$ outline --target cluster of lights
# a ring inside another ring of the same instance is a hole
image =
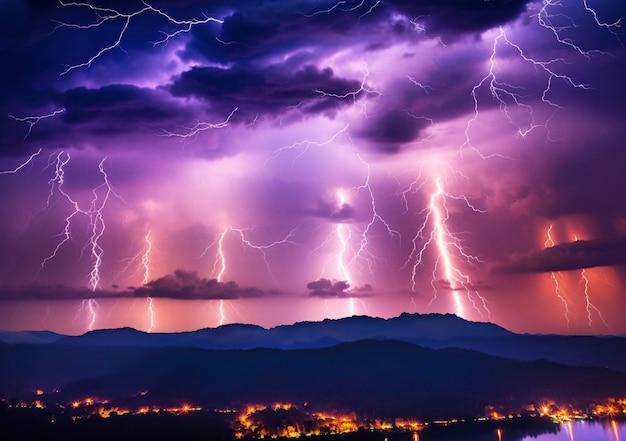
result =
[[[213,412],[231,415],[230,424],[237,438],[274,438],[279,437],[296,438],[304,436],[350,433],[360,430],[375,432],[391,432],[398,431],[411,433],[414,441],[419,440],[421,431],[430,426],[448,426],[463,423],[511,420],[525,416],[549,418],[558,424],[570,424],[574,421],[598,418],[611,420],[616,430],[615,418],[626,418],[626,398],[616,399],[612,398],[602,403],[594,403],[584,410],[570,404],[559,403],[549,400],[529,405],[515,411],[493,406],[486,406],[484,415],[470,420],[453,418],[430,421],[423,421],[407,418],[363,418],[352,412],[310,411],[306,402],[301,407],[290,403],[277,403],[270,405],[249,405],[241,410],[233,409],[211,410]],[[151,413],[166,413],[174,415],[185,415],[195,412],[209,412],[209,410],[187,403],[177,406],[163,407],[145,405],[135,410],[114,405],[107,400],[89,397],[72,401],[65,405],[57,405],[61,412],[69,412],[73,421],[88,417],[105,418],[122,415],[143,415]],[[42,398],[46,394],[41,390],[36,390],[37,399],[28,403],[22,402],[16,407],[44,409],[46,405]],[[496,436],[500,441],[503,436],[503,428],[496,428]],[[277,413],[281,413],[279,419],[273,418]],[[148,392],[141,392],[140,396],[145,396]]]

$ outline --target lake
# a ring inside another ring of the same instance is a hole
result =
[[[605,421],[599,422],[593,421],[573,421],[575,422],[563,423],[560,427],[559,433],[547,433],[536,436],[525,436],[521,441],[626,441],[626,422]],[[502,441],[507,441],[506,434],[502,433]]]
[[[505,420],[500,424],[496,421],[489,421],[482,425],[464,425],[441,427],[431,430],[425,430],[417,436],[413,435],[412,441],[418,440],[423,441],[626,441],[626,421],[617,422],[608,420],[604,421],[574,421],[557,425],[553,424],[548,420],[532,420]],[[409,439],[406,435],[397,438],[389,436],[388,441],[400,440],[404,441]]]

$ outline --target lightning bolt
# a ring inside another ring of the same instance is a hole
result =
[[[100,271],[102,263],[102,257],[104,252],[99,243],[101,238],[104,234],[106,228],[102,212],[106,205],[112,192],[112,188],[104,167],[105,158],[100,161],[98,167],[99,171],[103,178],[103,183],[92,191],[93,197],[88,213],[91,218],[91,235],[89,241],[93,265],[89,278],[88,287],[93,291],[97,290],[100,286],[101,280],[101,276]],[[98,193],[99,189],[104,189],[104,196],[100,197]]]
[[[547,118],[541,125],[537,120],[533,107],[526,102],[528,91],[523,91],[522,87],[510,84],[499,79],[497,58],[499,45],[505,45],[515,49],[522,60],[531,64],[536,70],[541,71],[547,76],[544,88],[541,93],[540,99],[543,103],[556,108],[561,107],[548,99],[554,80],[560,79],[571,87],[589,90],[589,85],[574,81],[571,77],[556,72],[554,65],[566,61],[561,58],[552,59],[547,61],[538,61],[525,55],[521,47],[510,40],[503,28],[499,28],[493,42],[489,63],[488,73],[472,89],[471,94],[473,102],[473,115],[467,122],[465,130],[465,140],[459,149],[469,147],[483,158],[494,157],[504,157],[498,154],[490,155],[484,155],[472,144],[470,132],[472,127],[478,120],[480,112],[479,95],[482,88],[487,87],[492,100],[497,102],[501,112],[510,124],[516,126],[518,135],[524,137],[537,128],[541,127],[548,131],[548,123],[551,117]],[[526,115],[523,119],[527,122],[523,125],[516,123],[513,108],[520,111]]]
[[[232,117],[238,109],[237,106],[228,116],[224,121],[216,123],[201,122],[197,122],[194,126],[185,128],[179,132],[164,131],[160,136],[169,137],[173,137],[186,138],[193,137],[204,131],[214,129],[219,129],[224,128],[228,126]]]
[[[78,319],[83,313],[85,310],[87,313],[87,327],[88,331],[93,331],[95,328],[95,324],[97,320],[97,309],[98,305],[95,299],[85,299],[81,301],[81,302],[73,321],[77,321]]]
[[[19,122],[24,122],[28,124],[28,129],[23,139],[26,140],[31,133],[35,125],[41,121],[55,116],[64,112],[66,109],[58,109],[49,114],[38,116],[33,116],[19,117],[12,115],[8,115],[8,117],[13,119]]]
[[[373,267],[375,262],[382,259],[369,252],[369,237],[374,226],[378,223],[385,229],[388,236],[401,238],[400,233],[392,228],[389,222],[378,212],[376,200],[371,183],[372,172],[369,163],[363,158],[355,147],[348,131],[349,125],[346,125],[324,141],[304,140],[276,149],[266,162],[276,158],[281,154],[293,150],[299,151],[294,158],[293,163],[304,156],[312,148],[325,148],[336,142],[341,136],[345,136],[352,152],[357,161],[363,165],[365,175],[362,184],[351,188],[355,193],[366,192],[369,201],[370,215],[366,223],[361,229],[353,225],[343,224],[336,225],[329,233],[319,246],[312,250],[311,254],[324,248],[335,242],[340,244],[338,253],[335,258],[327,259],[322,267],[320,278],[325,274],[327,268],[331,261],[339,262],[338,278],[350,282],[349,272],[357,269],[362,262],[366,265],[372,278],[375,278]],[[342,189],[335,193],[339,209],[348,202],[347,197]],[[353,247],[350,243],[353,237],[359,237],[358,245]],[[349,94],[343,95],[332,95],[339,98],[346,98],[353,95]],[[350,251],[352,255],[348,261],[347,256]],[[365,78],[361,87],[364,91]]]
[[[370,73],[367,65],[363,64],[362,68],[363,72],[362,80],[358,89],[354,91],[348,92],[344,94],[338,94],[334,93],[326,92],[320,89],[314,88],[313,91],[321,95],[326,97],[330,97],[338,99],[345,99],[352,98],[353,104],[356,104],[358,95],[365,93],[366,94],[379,96],[381,93],[367,86],[366,83]],[[366,114],[366,108],[364,104],[362,106],[363,113]]]
[[[472,306],[482,317],[484,310],[490,318],[491,313],[487,305],[487,301],[478,291],[468,275],[455,264],[455,260],[460,260],[473,265],[481,260],[464,251],[460,239],[451,232],[447,224],[449,219],[449,214],[446,199],[462,200],[471,210],[478,212],[482,212],[472,205],[467,198],[450,194],[444,190],[442,179],[436,175],[435,180],[435,189],[430,195],[428,206],[421,212],[426,214],[424,221],[412,241],[412,249],[404,267],[408,267],[412,263],[411,285],[414,292],[416,288],[418,271],[419,266],[423,264],[425,254],[428,248],[433,246],[437,256],[432,274],[431,284],[433,291],[433,297],[430,302],[431,305],[438,297],[439,287],[451,291],[456,313],[459,317],[465,318],[467,313],[462,299],[459,293],[465,291],[465,296]],[[415,183],[408,187],[413,188]]]
[[[217,243],[217,253],[213,268],[213,274],[217,273],[216,280],[221,283],[227,268],[226,261],[226,256],[224,250],[224,240],[230,228],[225,228],[215,239],[210,245],[206,247],[200,258],[201,258]],[[218,325],[220,326],[224,325],[227,320],[224,309],[224,299],[219,299],[219,320]]]
[[[253,244],[250,240],[246,238],[245,233],[247,230],[230,227],[228,228],[232,231],[238,233],[241,241],[244,245],[252,249],[259,251],[263,257],[264,262],[268,272],[274,282],[276,282],[276,279],[271,269],[266,253],[267,250],[279,245],[286,244],[295,244],[292,239],[294,238],[297,228],[292,229],[283,239],[275,241],[269,244],[265,245],[257,245]]]
[[[50,254],[43,259],[38,270],[35,275],[35,280],[44,269],[47,263],[57,257],[59,253],[66,243],[72,239],[72,226],[74,218],[78,216],[85,216],[89,222],[89,236],[83,250],[88,249],[92,265],[88,277],[87,287],[93,292],[100,288],[101,280],[101,268],[104,251],[100,243],[106,229],[103,212],[111,196],[114,192],[104,167],[106,158],[102,159],[98,165],[99,172],[102,177],[103,182],[92,190],[92,198],[87,208],[82,208],[77,199],[73,198],[65,189],[65,168],[71,160],[71,155],[67,152],[61,151],[49,159],[54,166],[54,175],[48,182],[50,190],[47,200],[46,207],[51,206],[52,200],[56,191],[73,209],[71,213],[65,217],[65,222],[63,230],[59,235],[61,237]],[[97,306],[95,299],[86,299],[81,305],[79,312],[87,309],[89,316],[89,329],[92,330],[96,322]]]
[[[148,231],[144,239],[145,243],[145,250],[141,260],[144,271],[143,279],[141,284],[145,285],[149,282],[150,278],[150,256],[152,249],[153,244],[150,238],[151,234],[151,231]]]
[[[555,294],[562,303],[564,308],[564,316],[567,323],[568,329],[570,325],[569,312],[569,307],[568,302],[560,287],[558,276],[556,272],[552,271],[550,274],[553,282],[555,286]],[[546,239],[544,243],[544,248],[549,248],[555,246],[555,243],[552,237],[553,224],[551,224],[546,232]]]
[[[291,150],[301,150],[294,158],[294,163],[308,152],[309,149],[315,147],[321,148],[330,145],[338,139],[342,135],[349,136],[347,131],[349,126],[347,123],[343,128],[338,131],[329,139],[322,142],[307,140],[300,141],[287,146],[283,146],[275,150],[271,156],[266,160],[265,165],[271,160],[276,158],[284,152]]]
[[[355,154],[358,159],[366,169],[366,177],[364,183],[355,189],[357,192],[362,191],[366,191],[369,199],[371,214],[368,222],[363,229],[360,235],[359,247],[351,261],[351,266],[355,266],[357,259],[361,259],[367,263],[372,278],[374,278],[373,265],[374,261],[381,259],[368,251],[369,242],[368,238],[373,227],[378,222],[383,226],[387,234],[391,238],[397,237],[401,241],[401,236],[399,232],[393,229],[389,223],[378,213],[376,199],[372,187],[370,183],[371,179],[371,167],[355,149]]]
[[[589,328],[595,330],[593,323],[593,313],[595,312],[598,317],[602,322],[607,329],[610,329],[610,327],[605,320],[600,310],[592,303],[591,298],[589,292],[589,279],[587,273],[586,268],[582,268],[580,275],[580,285],[581,285],[585,300],[585,306],[587,314]],[[574,235],[575,241],[578,241],[578,236]]]
[[[60,78],[74,70],[84,68],[89,68],[97,60],[105,54],[117,48],[121,48],[122,41],[133,19],[143,14],[150,13],[156,14],[167,20],[176,30],[170,33],[162,31],[163,37],[160,41],[153,42],[153,46],[168,43],[170,39],[182,33],[187,33],[195,26],[205,24],[212,22],[220,24],[224,21],[213,17],[204,16],[202,19],[180,20],[175,19],[166,13],[142,1],[143,7],[131,13],[126,14],[111,8],[100,7],[84,2],[67,2],[59,0],[61,5],[65,7],[70,7],[87,8],[94,12],[96,18],[93,22],[86,24],[59,22],[57,29],[63,27],[69,27],[81,29],[90,29],[99,28],[106,24],[114,22],[120,22],[122,26],[115,39],[112,43],[102,48],[89,58],[83,62],[70,66],[58,76]]]
[[[144,271],[143,279],[141,284],[145,285],[149,282],[150,278],[150,254],[152,250],[152,242],[150,238],[151,233],[149,230],[144,239],[146,244],[144,253],[141,261]],[[150,297],[146,299],[148,308],[149,322],[148,332],[152,332],[154,328],[155,324],[155,312],[153,299]]]
[[[345,280],[348,285],[352,286],[351,278],[345,259],[346,252],[348,248],[348,243],[352,235],[352,231],[348,225],[339,223],[335,228],[336,236],[340,246],[337,256],[337,262],[338,270],[341,280]],[[349,315],[354,317],[355,311],[354,298],[349,296]],[[338,193],[339,205],[342,206],[347,202],[340,190]]]
[[[494,39],[490,56],[488,72],[472,89],[471,94],[474,106],[473,116],[468,120],[465,130],[465,140],[459,148],[470,147],[483,158],[497,155],[489,155],[485,156],[472,144],[470,134],[472,125],[476,123],[479,117],[479,93],[483,87],[487,87],[492,100],[498,103],[501,111],[509,123],[517,127],[517,135],[524,137],[536,128],[543,128],[549,133],[548,125],[552,116],[547,117],[543,122],[538,122],[530,100],[537,98],[543,103],[555,109],[560,108],[558,104],[550,100],[550,92],[555,81],[560,80],[570,87],[585,90],[591,90],[590,85],[576,81],[572,76],[557,72],[558,67],[568,63],[563,57],[554,58],[547,60],[537,60],[527,55],[520,45],[513,42],[507,35],[505,30],[501,26],[497,31]],[[500,46],[507,46],[516,52],[520,60],[529,64],[537,71],[543,73],[546,79],[540,95],[534,95],[525,90],[520,86],[513,85],[499,79],[498,52]],[[593,55],[609,55],[599,50],[585,50],[573,40],[564,36],[564,32],[577,27],[575,22],[562,13],[554,14],[549,11],[556,7],[563,7],[561,0],[544,0],[536,16],[539,26],[550,31],[557,42],[571,48],[579,55],[589,58]],[[623,44],[617,31],[621,26],[623,17],[613,22],[605,22],[600,20],[596,11],[588,5],[587,0],[583,0],[582,4],[584,8],[593,18],[595,24],[611,33]],[[515,122],[514,109],[525,115],[522,124]],[[556,24],[562,21],[566,24]]]
[[[38,156],[41,152],[42,150],[40,147],[40,149],[31,155],[30,156],[27,160],[23,162],[15,168],[11,170],[0,171],[0,175],[7,174],[14,174],[20,171],[20,170],[28,165],[33,162],[34,158]]]
[[[277,283],[266,253],[267,250],[283,244],[296,244],[293,241],[297,228],[292,229],[284,238],[264,245],[260,245],[254,244],[251,240],[246,237],[246,232],[250,229],[241,229],[228,225],[222,232],[218,234],[212,243],[206,247],[200,257],[203,257],[212,248],[217,245],[217,250],[213,268],[213,274],[217,273],[216,278],[217,282],[223,282],[224,275],[227,270],[227,263],[224,240],[229,232],[234,233],[238,236],[242,244],[247,247],[256,250],[260,252],[268,272],[273,281]],[[220,299],[219,308],[220,319],[219,324],[220,326],[224,324],[226,320],[224,308],[224,299]]]
[[[598,50],[584,50],[573,40],[562,35],[566,31],[577,27],[573,21],[563,14],[553,14],[548,10],[557,7],[563,8],[561,0],[545,0],[537,15],[539,25],[552,32],[556,40],[561,44],[568,46],[581,55],[587,58],[595,54],[606,54]],[[589,6],[587,0],[583,0],[582,3],[585,10],[591,14],[596,25],[605,29],[613,35],[622,43],[620,36],[616,29],[620,28],[623,17],[611,23],[601,21],[598,16],[597,12]],[[556,18],[566,21],[568,24],[555,24]]]
[[[345,12],[351,12],[356,10],[360,8],[365,4],[366,0],[363,0],[358,4],[350,8],[341,8],[339,7],[348,3],[346,0],[341,0],[329,8],[322,10],[317,11],[310,14],[300,13],[309,19],[317,15],[329,13],[339,8],[340,11]],[[382,0],[377,0],[368,10],[361,14],[358,18],[359,20],[365,16],[369,14],[380,4]]]

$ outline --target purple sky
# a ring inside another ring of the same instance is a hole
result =
[[[129,326],[150,331],[175,331],[242,321],[266,326],[358,314],[392,317],[402,312],[450,312],[471,320],[491,321],[518,332],[626,334],[626,176],[625,47],[626,4],[618,0],[522,0],[196,1],[107,1],[84,3],[10,0],[3,3],[0,32],[1,73],[0,108],[0,330],[45,329],[76,334],[94,328]]]

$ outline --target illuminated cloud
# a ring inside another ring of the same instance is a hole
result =
[[[620,265],[626,263],[626,237],[620,237],[615,239],[583,240],[556,245],[533,253],[513,257],[511,261],[499,267],[499,270],[507,272],[550,272],[563,271],[604,266]]]
[[[541,292],[554,289],[536,273],[603,266],[616,275],[609,281],[591,269],[589,289],[606,292],[607,321],[617,329],[626,301],[612,292],[623,291],[626,212],[624,197],[626,70],[623,28],[610,25],[626,15],[626,2],[597,2],[595,17],[580,0],[554,2],[517,0],[350,0],[346,1],[156,0],[145,11],[126,22],[124,16],[146,7],[141,1],[110,3],[122,12],[96,27],[105,11],[93,12],[88,4],[12,1],[0,19],[0,54],[8,66],[0,71],[0,278],[1,299],[45,301],[111,297],[124,304],[148,297],[171,308],[177,299],[203,299],[214,325],[218,302],[231,317],[238,303],[258,302],[243,315],[270,325],[292,321],[291,313],[346,314],[350,309],[323,299],[367,296],[368,313],[388,316],[404,312],[455,312],[456,296],[470,319],[484,319],[464,293],[479,291],[495,322],[523,330],[562,331],[550,317],[563,311]],[[456,284],[446,280],[440,247],[433,246],[428,210],[437,182],[441,183],[441,225],[456,251],[454,266],[468,278]],[[554,222],[557,245],[544,251],[545,228]],[[45,326],[44,313],[34,309],[27,324]],[[101,282],[95,291],[85,289],[96,265]],[[0,323],[19,313],[0,307]],[[143,260],[148,232],[151,246],[149,259]],[[588,331],[587,321],[582,320],[571,329]],[[571,243],[575,233],[587,240]],[[571,298],[572,317],[579,305]],[[69,161],[59,171],[59,157]],[[146,272],[153,281],[142,286]]]
[[[351,288],[350,284],[346,281],[332,281],[328,279],[322,278],[321,279],[308,283],[307,288],[309,291],[308,296],[312,297],[331,298],[355,298],[368,297],[370,292],[372,291],[372,287],[368,285],[356,288]]]
[[[222,113],[229,109],[237,107],[239,115],[249,121],[258,116],[279,116],[296,111],[304,115],[333,114],[337,108],[350,104],[350,100],[344,100],[337,97],[359,90],[361,81],[337,78],[330,67],[320,69],[313,65],[299,66],[293,63],[256,67],[243,65],[230,68],[198,67],[185,72],[171,84],[170,90],[173,95],[179,97],[196,97],[207,102],[212,110]]]
[[[145,286],[138,287],[129,287],[124,290],[115,285],[108,289],[93,291],[89,289],[60,285],[48,285],[40,283],[35,283],[19,286],[6,286],[0,289],[0,299],[42,300],[101,299],[143,298],[147,297],[184,300],[231,300],[244,298],[271,297],[282,295],[281,291],[277,289],[242,288],[234,281],[220,282],[215,279],[202,278],[194,271],[177,270],[173,273],[148,282]]]

